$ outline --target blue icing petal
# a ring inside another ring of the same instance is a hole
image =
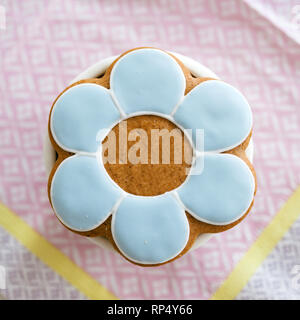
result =
[[[204,156],[204,166],[203,171],[199,175],[193,174],[195,169],[192,169],[192,173],[188,179],[178,190],[178,194],[181,200],[191,214],[198,220],[217,225],[225,225],[233,222],[240,218],[246,211],[249,207],[253,199],[255,186],[254,178],[249,168],[244,161],[235,156],[227,154],[211,154]]]
[[[244,96],[236,89],[230,85],[222,81],[216,80],[210,80],[202,83],[194,88],[185,98],[174,115],[175,120],[184,128],[193,130],[193,139],[195,144],[196,129],[204,129],[204,151],[222,151],[229,150],[238,145],[249,135],[252,127],[252,115],[250,107]]]
[[[97,138],[98,130],[109,128],[120,119],[120,114],[113,102],[108,90],[98,84],[86,83],[72,87],[62,94],[55,104],[51,117],[51,129],[56,142],[64,149],[70,151],[75,151],[96,152],[100,142]]]
[[[152,112],[157,112],[170,114],[183,96],[185,89],[185,78],[181,68],[177,62],[169,55],[161,50],[153,49],[140,49],[131,52],[122,57],[113,68],[110,79],[110,84],[112,91],[120,105],[126,113],[141,112],[147,111]]]
[[[167,261],[179,254],[184,249],[189,237],[189,225],[184,210],[175,198],[169,194],[164,194],[163,196],[151,197],[141,197],[127,196],[121,203],[117,211],[113,215],[112,230],[115,242],[120,250],[130,259],[136,262],[147,264],[155,264]]]
[[[121,194],[121,190],[116,187],[108,178],[104,168],[99,165],[95,157],[83,156],[72,156],[63,161],[58,168],[52,181],[51,190],[51,199],[53,207],[59,219],[68,227],[74,230],[81,231],[86,231],[91,230],[100,225],[108,217]]]

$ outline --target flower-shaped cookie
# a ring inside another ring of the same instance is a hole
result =
[[[181,64],[171,55],[161,50],[150,48],[142,48],[128,52],[117,59],[109,69],[109,81],[108,88],[92,82],[80,82],[66,89],[55,101],[49,119],[50,138],[60,151],[58,160],[49,178],[49,195],[52,206],[59,220],[68,228],[76,232],[89,235],[91,231],[99,230],[112,214],[111,225],[112,240],[122,254],[128,259],[139,264],[161,264],[178,256],[186,247],[190,238],[190,225],[186,212],[193,216],[194,220],[214,226],[225,226],[235,223],[247,213],[253,201],[255,190],[255,180],[248,164],[235,154],[222,152],[232,150],[239,146],[250,136],[252,128],[252,115],[249,105],[241,93],[229,84],[219,80],[209,80],[201,82],[191,90],[187,91],[187,80]],[[137,196],[126,193],[111,179],[98,156],[101,143],[105,136],[104,131],[113,127],[123,119],[140,114],[153,114],[168,118],[183,129],[191,129],[195,160],[186,181],[176,189],[158,196]],[[204,150],[198,150],[195,146],[196,128],[204,131]],[[200,156],[204,163],[202,173],[195,172],[197,160]]]

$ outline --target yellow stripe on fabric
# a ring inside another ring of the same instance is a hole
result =
[[[300,186],[287,201],[264,230],[246,253],[238,263],[232,272],[229,276],[214,294],[211,299],[220,300],[228,300],[233,299],[237,296],[247,283],[251,277],[280,240],[300,215]]]
[[[35,255],[43,262],[86,296],[91,299],[101,299],[105,300],[112,299],[117,299],[116,297],[87,273],[74,263],[69,258],[33,229],[19,217],[9,209],[0,203],[0,226],[1,226],[12,235],[24,246]]]

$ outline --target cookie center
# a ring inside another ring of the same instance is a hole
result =
[[[186,179],[192,162],[193,150],[190,143],[182,131],[172,122],[162,117],[154,115],[144,115],[140,116],[135,116],[122,121],[111,130],[102,143],[102,157],[105,168],[109,175],[122,189],[131,194],[143,196],[156,196],[172,190],[180,186]]]

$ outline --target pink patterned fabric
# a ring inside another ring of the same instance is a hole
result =
[[[13,0],[0,3],[6,8],[6,27],[0,26],[0,199],[58,248],[121,299],[208,299],[230,272],[239,258],[243,255],[261,231],[300,183],[300,92],[300,48],[298,43],[300,30],[297,20],[297,1],[241,1],[235,0],[179,1],[169,0],[147,1],[128,1],[32,0],[22,1]],[[46,187],[47,181],[42,158],[42,147],[49,109],[54,99],[79,72],[102,58],[120,53],[131,48],[144,45],[158,47],[187,55],[210,67],[223,79],[240,89],[247,97],[253,109],[254,121],[255,166],[257,171],[258,191],[253,211],[238,227],[216,236],[199,249],[170,264],[155,268],[142,268],[129,263],[117,255],[98,248],[82,237],[76,235],[63,228],[52,213],[47,197]]]

